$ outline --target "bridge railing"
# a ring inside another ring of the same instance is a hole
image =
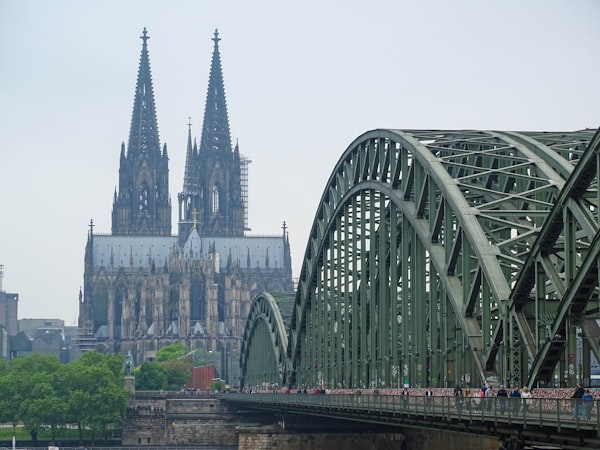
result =
[[[312,394],[226,394],[221,397],[227,401],[244,404],[295,409],[310,413],[311,408],[317,409],[321,412],[327,410],[333,413],[347,411],[370,413],[389,413],[398,416],[440,417],[446,420],[493,421],[525,426],[530,425],[542,426],[593,429],[600,430],[600,401],[593,400],[546,398],[498,398],[441,396],[437,397],[386,395],[372,395]]]

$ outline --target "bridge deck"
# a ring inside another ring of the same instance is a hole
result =
[[[444,396],[437,397],[376,395],[298,394],[224,394],[223,400],[250,408],[266,409],[280,412],[287,417],[291,414],[312,415],[402,427],[421,427],[443,429],[450,431],[464,432],[486,436],[495,436],[501,439],[517,436],[525,443],[559,445],[563,448],[600,448],[600,401],[579,402],[569,399],[532,398],[526,405],[522,399],[508,399],[492,398],[487,399]],[[573,415],[575,406],[577,414]]]

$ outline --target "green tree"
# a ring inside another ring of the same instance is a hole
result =
[[[188,384],[192,376],[192,369],[191,362],[187,360],[176,359],[162,362],[161,365],[166,371],[168,385],[169,389],[176,390]]]
[[[90,410],[93,406],[90,393],[89,386],[94,383],[95,375],[94,367],[87,364],[85,360],[88,354],[87,352],[81,359],[68,365],[65,371],[65,386],[68,393],[66,397],[68,423],[77,425],[79,437],[79,444],[83,446],[83,430],[89,420]]]
[[[217,379],[219,380],[213,380],[210,384],[210,388],[212,392],[216,391],[221,392],[225,390],[226,384],[224,380]]]
[[[145,361],[136,371],[135,382],[136,389],[141,390],[164,390],[168,389],[168,378],[166,369],[156,362]]]
[[[208,365],[213,365],[218,359],[218,354],[211,351],[207,351],[202,347],[196,347],[195,349],[191,349],[183,344],[179,343],[175,343],[161,348],[157,352],[156,361],[160,363],[171,360],[191,360],[193,367]]]
[[[46,416],[45,408],[50,407],[57,411],[56,393],[51,383],[51,376],[59,370],[61,363],[54,355],[42,355],[34,354],[29,356],[17,358],[11,362],[10,367],[11,377],[10,381],[13,391],[13,401],[17,406],[17,417],[23,424],[30,434],[34,447],[37,443],[37,436],[40,429],[45,424]]]
[[[215,365],[218,359],[218,354],[211,351],[207,351],[201,347],[197,347],[193,352],[193,366],[198,367],[208,365]]]
[[[95,406],[92,413],[89,417],[88,427],[96,434],[100,434],[106,440],[109,436],[111,429],[119,429],[123,426],[129,393],[124,387],[122,378],[115,378],[114,374],[110,371],[108,367],[99,367],[96,373],[96,380],[95,385],[91,393],[90,399]]]
[[[64,383],[67,393],[66,400],[68,415],[68,423],[77,424],[79,435],[80,445],[83,445],[83,429],[90,429],[95,434],[105,434],[110,427],[119,428],[123,425],[129,393],[123,386],[122,361],[122,355],[116,354],[102,354],[95,352],[88,352],[81,359],[68,365],[65,370]]]
[[[36,416],[44,427],[50,428],[52,441],[56,442],[59,430],[65,428],[66,414],[66,407],[64,402],[59,396],[55,388],[54,383],[53,376],[50,376],[48,380],[37,385],[33,388],[32,394],[34,398],[29,400],[30,414]]]
[[[19,407],[18,398],[16,394],[19,381],[19,377],[10,368],[8,360],[0,360],[0,423],[11,423],[13,427],[13,432],[19,421],[18,408]]]
[[[156,357],[156,361],[160,363],[170,360],[175,360],[180,358],[184,358],[190,351],[190,348],[180,343],[176,343],[160,348],[157,352]]]
[[[114,354],[104,355],[94,352],[85,354],[79,361],[64,365],[54,356],[36,354],[17,358],[9,362],[0,361],[0,422],[16,424],[21,421],[30,435],[33,445],[37,444],[38,433],[43,428],[49,427],[52,439],[56,440],[60,432],[65,429],[67,424],[77,424],[80,431],[80,443],[84,442],[82,432],[85,428],[106,437],[109,430],[122,428],[124,421],[129,392],[123,387],[122,355]]]

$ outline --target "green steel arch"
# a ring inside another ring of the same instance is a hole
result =
[[[513,309],[511,291],[545,221],[593,132],[588,130],[571,133],[533,133],[421,130],[375,130],[358,137],[342,155],[326,186],[311,231],[297,291],[288,344],[290,384],[336,387],[395,387],[405,383],[447,385],[460,382],[479,383],[491,375],[521,383],[527,375],[528,363],[537,352],[535,345],[528,348],[524,333],[508,317]]]
[[[242,343],[240,359],[241,375],[240,380],[241,386],[259,388],[263,389],[284,385],[287,366],[287,330],[289,326],[289,319],[291,308],[293,304],[293,294],[279,293],[261,293],[253,300],[247,320]]]
[[[530,369],[527,384],[532,385],[546,385],[558,377],[561,385],[572,386],[579,382],[590,385],[590,359],[592,352],[600,360],[598,341],[600,334],[598,322],[600,308],[598,290],[598,261],[600,254],[600,228],[598,180],[598,169],[600,162],[600,132],[596,132],[584,154],[577,154],[577,165],[558,197],[520,273],[511,296],[511,309],[505,319],[509,324],[508,330],[521,337],[529,352]]]
[[[330,176],[315,215],[295,295],[278,304],[262,293],[254,302],[245,335],[241,362],[244,386],[272,384],[336,388],[379,388],[422,385],[447,386],[457,383],[476,385],[488,379],[508,380],[513,384],[545,384],[558,378],[567,385],[590,378],[590,352],[599,357],[598,341],[600,337],[597,259],[600,253],[598,173],[600,140],[591,129],[574,132],[526,132],[411,130],[372,130],[358,137],[344,152]],[[283,306],[288,318],[277,320],[275,309]]]

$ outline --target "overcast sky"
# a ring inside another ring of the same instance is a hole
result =
[[[182,190],[188,120],[191,116],[193,137],[200,138],[215,27],[218,31],[232,138],[238,141],[241,153],[249,158],[249,224],[253,234],[279,235],[284,220],[290,233],[294,277],[298,276],[315,211],[330,173],[347,146],[362,133],[377,128],[486,129],[505,130],[575,130],[600,126],[599,44],[600,2],[592,0],[486,1],[314,0],[164,1],[110,0],[96,1],[0,0],[0,264],[4,264],[3,290],[20,294],[19,318],[59,318],[72,326],[78,317],[78,292],[83,282],[83,259],[90,218],[96,223],[95,232],[110,233],[113,192],[117,186],[120,144],[127,141],[144,26],[147,30],[161,144],[167,142],[170,159],[170,188],[176,233],[177,193]]]

